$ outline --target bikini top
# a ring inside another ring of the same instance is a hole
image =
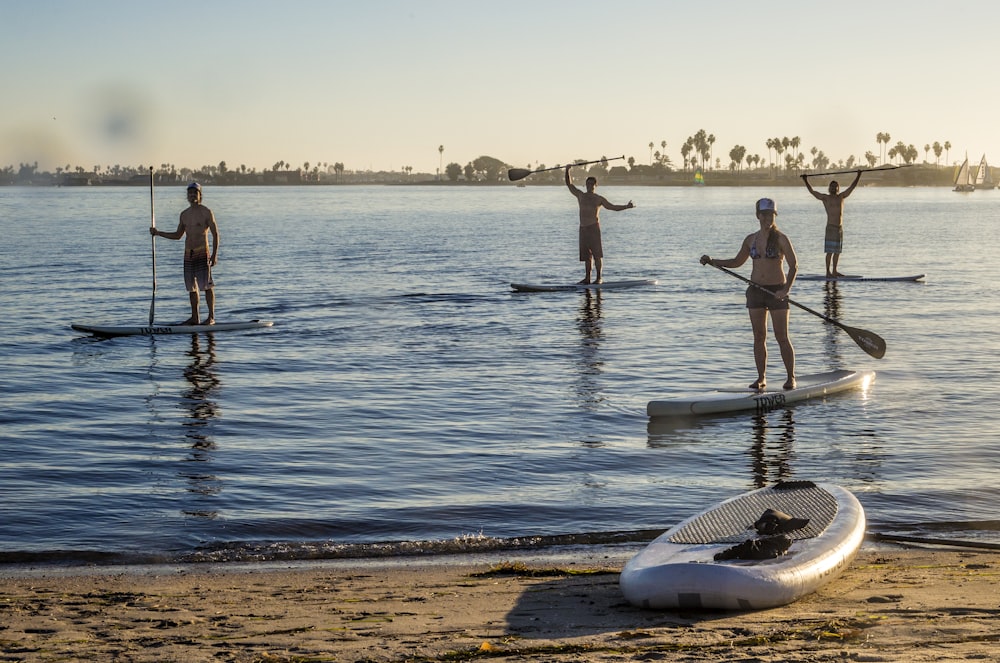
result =
[[[757,235],[755,235],[754,240],[751,245],[750,250],[750,257],[755,260],[760,258],[771,259],[779,259],[780,255],[778,249],[769,245],[765,249],[764,256],[760,255],[757,249]]]

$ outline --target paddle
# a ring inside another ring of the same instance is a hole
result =
[[[857,169],[834,171],[819,173],[803,173],[802,175],[806,177],[816,177],[842,174],[887,171],[911,166],[912,164],[905,164],[903,165],[897,165],[883,166],[875,168]]]
[[[523,179],[531,174],[563,169],[566,166],[555,166],[557,167],[545,168],[532,171],[527,169],[513,168],[508,170],[508,176],[510,181],[515,181]],[[623,155],[619,157],[609,158],[570,164],[566,165],[577,166],[581,166],[626,158]]]
[[[152,262],[152,291],[151,302],[149,310],[148,322],[151,327],[153,325],[155,310],[156,280],[156,262],[155,239],[155,234],[151,234]],[[151,211],[151,228],[155,230],[155,218],[153,188],[153,175],[154,171],[152,166],[150,166],[150,189]]]
[[[886,343],[880,336],[869,331],[848,326],[830,317],[815,311],[790,299],[786,300],[791,304],[826,321],[844,330],[866,353],[875,358],[882,358],[886,350]],[[739,279],[761,290],[770,293],[771,291],[756,283],[726,268],[716,265],[711,265],[718,269]]]

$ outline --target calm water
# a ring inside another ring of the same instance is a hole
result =
[[[0,354],[0,560],[138,560],[290,558],[484,548],[514,537],[539,544],[640,539],[720,499],[783,478],[835,481],[859,495],[874,531],[1000,541],[994,461],[1000,448],[997,431],[1000,275],[994,253],[1000,191],[957,194],[947,189],[859,188],[848,201],[844,271],[874,275],[928,274],[923,284],[798,282],[794,300],[887,339],[885,359],[871,359],[843,332],[796,308],[791,317],[799,374],[842,368],[877,370],[874,387],[768,414],[715,417],[673,426],[647,420],[644,405],[654,398],[750,382],[755,375],[740,281],[698,263],[699,255],[733,256],[743,236],[756,229],[752,202],[764,194],[778,199],[780,225],[795,242],[803,274],[822,271],[823,208],[802,189],[609,188],[601,190],[612,202],[636,201],[636,210],[605,214],[606,279],[657,278],[660,286],[590,295],[579,293],[513,294],[509,281],[577,281],[575,200],[561,187],[438,188],[434,187],[207,188],[205,198],[223,230],[218,269],[218,320],[274,319],[271,330],[194,336],[98,340],[70,331],[69,323],[145,324],[152,290],[149,189],[0,189]],[[189,314],[180,274],[180,243],[157,239],[157,322],[178,322]],[[185,204],[182,187],[156,189],[157,226],[173,229]],[[772,340],[771,382],[783,375]]]

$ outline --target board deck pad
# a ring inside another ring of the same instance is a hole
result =
[[[803,539],[817,537],[833,522],[838,510],[836,499],[828,492],[809,482],[803,482],[809,484],[787,488],[771,487],[761,491],[746,495],[744,499],[721,504],[682,526],[669,537],[670,542],[686,544],[737,543],[746,539],[753,524],[766,509],[775,509],[800,518],[809,518],[809,523],[804,527],[786,534],[793,539]]]
[[[599,283],[582,284],[578,283],[570,284],[551,284],[511,283],[509,287],[518,292],[555,292],[612,289],[657,285],[658,281],[654,279],[638,279],[636,280],[610,281]]]

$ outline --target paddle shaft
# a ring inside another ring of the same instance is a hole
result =
[[[985,542],[961,540],[896,535],[877,533],[869,533],[870,538],[876,541],[892,542],[899,543],[914,543],[934,545],[973,548],[978,548],[988,550],[1000,550],[1000,544],[989,542]]]
[[[854,173],[878,172],[897,169],[909,166],[913,164],[907,164],[903,165],[884,166],[875,168],[858,169],[834,171],[819,173],[803,173],[804,176],[809,177],[815,177]]]
[[[562,169],[567,166],[554,166],[556,167],[545,168],[532,171],[525,169],[520,169],[514,168],[508,170],[508,176],[510,181],[514,181],[522,179],[532,174]],[[584,162],[568,164],[570,166],[579,166],[588,165],[610,161],[624,159],[624,155],[618,157],[608,158]]]
[[[849,334],[854,341],[867,353],[876,358],[883,358],[886,347],[885,341],[876,334],[868,331],[848,326],[828,316],[818,312],[787,297],[789,303],[830,323],[840,328]],[[770,294],[774,294],[770,290],[724,267],[710,263],[707,263],[720,270],[750,285]]]
[[[156,271],[156,263],[155,234],[151,234],[152,272],[152,290],[151,301],[148,318],[150,327],[153,323],[155,314],[155,298],[157,286]],[[150,166],[150,201],[151,223],[151,228],[155,229],[154,187],[154,171],[152,166]]]

